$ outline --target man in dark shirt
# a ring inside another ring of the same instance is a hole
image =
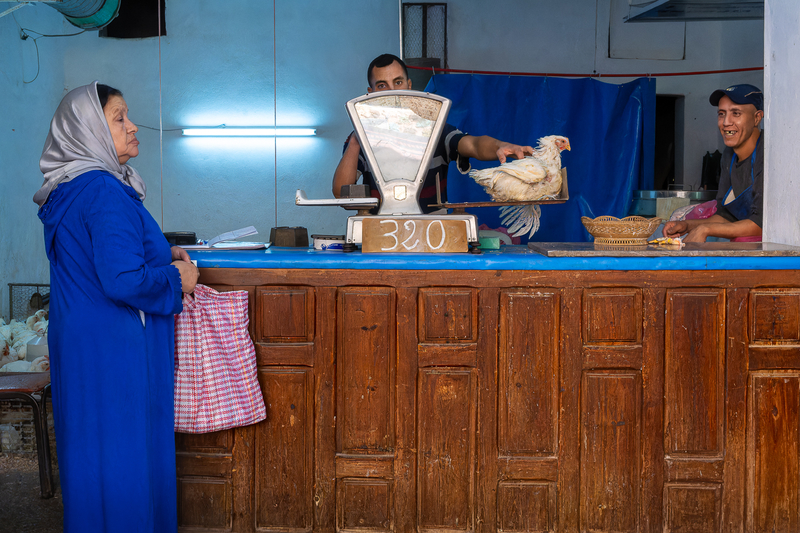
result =
[[[436,210],[429,205],[436,202],[436,175],[439,175],[442,203],[447,201],[446,187],[448,164],[452,161],[456,161],[460,172],[466,174],[470,170],[469,157],[485,161],[499,160],[502,164],[508,157],[521,158],[534,152],[532,146],[520,146],[500,141],[488,136],[473,136],[465,134],[450,124],[446,124],[443,130],[429,167],[420,195],[420,205],[424,214]],[[364,179],[364,183],[370,186],[372,196],[381,197],[357,138],[352,132],[345,143],[342,159],[335,172],[332,187],[332,191],[335,197],[340,197],[341,186],[357,183],[360,174]],[[368,92],[391,90],[411,90],[411,81],[408,77],[406,65],[400,58],[390,54],[383,54],[371,62],[368,69]]]
[[[759,240],[762,232],[764,136],[759,127],[764,115],[763,108],[763,93],[752,85],[742,84],[715,91],[710,97],[710,103],[718,108],[718,125],[726,147],[721,159],[721,172],[717,198],[717,212],[709,218],[668,222],[663,229],[664,236],[673,237],[686,234],[684,242],[704,242],[708,236],[735,239]]]

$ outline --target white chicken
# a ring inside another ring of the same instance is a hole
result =
[[[39,310],[33,315],[28,318],[25,323],[26,327],[31,330],[37,331],[37,325],[42,324],[40,327],[46,327],[47,323],[46,316],[47,318],[47,311],[43,310]]]
[[[0,367],[6,371],[33,371],[22,367],[31,367],[26,360],[28,343],[32,339],[45,334],[48,326],[47,311],[40,310],[23,322],[12,319],[8,325],[0,318]],[[49,358],[45,361],[40,361],[35,371],[46,371],[49,367]],[[14,370],[7,368],[11,363]],[[16,363],[24,361],[25,365]]]
[[[562,136],[552,135],[540,138],[532,156],[506,162],[497,167],[481,170],[472,170],[469,175],[496,201],[533,201],[557,197],[560,192],[562,184],[561,169],[561,151],[571,149],[568,138]],[[502,223],[509,228],[509,233],[518,236],[527,233],[531,236],[538,230],[541,211],[539,206],[535,204],[506,206],[501,208]]]
[[[45,372],[50,370],[50,364],[48,356],[40,356],[32,361],[28,372]]]
[[[6,364],[25,358],[24,354],[21,358],[17,351],[9,346],[5,339],[0,338],[0,368]]]
[[[7,364],[0,368],[0,372],[26,372],[30,371],[31,366],[32,362],[22,360],[18,360]]]

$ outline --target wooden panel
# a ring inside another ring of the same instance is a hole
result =
[[[750,381],[748,424],[747,462],[749,466],[748,493],[747,531],[786,533],[800,531],[800,437],[800,375],[796,372],[776,374],[752,373]]]
[[[259,378],[266,402],[267,419],[256,426],[255,481],[255,521],[257,527],[270,528],[307,528],[312,526],[312,466],[311,461],[313,449],[312,427],[313,421],[313,373],[307,369],[269,367],[259,369]]]
[[[557,481],[559,463],[557,457],[504,457],[499,460],[498,470],[499,480],[528,480],[532,479],[548,481]]]
[[[230,481],[214,479],[194,478],[178,478],[178,522],[182,528],[201,527],[205,530],[224,529],[230,529],[231,523],[232,488]]]
[[[599,344],[641,344],[642,334],[642,298],[641,289],[591,289],[585,291],[583,301],[583,314],[584,336],[583,342],[588,345]]]
[[[338,352],[337,357],[337,452],[349,454],[364,453],[385,453],[394,449],[394,383],[396,344],[395,294],[393,290],[382,288],[348,288],[339,290],[337,305]]]
[[[778,346],[750,345],[748,352],[748,366],[749,370],[768,370],[772,369],[791,370],[800,370],[800,345],[782,345]]]
[[[420,344],[418,347],[418,363],[419,367],[439,366],[456,366],[477,367],[477,345],[473,343],[471,344]]]
[[[255,341],[260,342],[274,343],[309,342],[313,340],[314,332],[314,289],[301,287],[259,287],[256,292],[256,318]]]
[[[723,471],[722,532],[742,532],[744,527],[745,499],[746,448],[748,365],[747,349],[748,343],[748,307],[749,289],[743,288],[726,290],[727,307],[726,324],[726,400],[725,449]]]
[[[676,290],[667,292],[665,359],[665,450],[668,455],[701,455],[720,456],[722,452],[724,413],[724,341],[725,323],[723,290],[700,290],[688,291]]]
[[[392,480],[346,478],[337,480],[337,523],[339,531],[391,531],[392,515]]]
[[[500,339],[498,359],[499,371],[499,452],[501,456],[520,455],[545,456],[555,454],[557,449],[558,419],[558,355],[560,293],[552,291],[502,291],[500,302]]]
[[[662,533],[663,517],[664,451],[663,427],[664,393],[664,332],[666,291],[662,289],[645,288],[642,292],[643,302],[643,318],[644,322],[642,342],[642,425],[641,478],[642,492],[640,520],[640,532],[645,533]]]
[[[201,434],[175,433],[176,450],[179,452],[198,453],[220,453],[227,454],[231,453],[233,445],[233,430],[225,430],[216,432]]]
[[[665,518],[664,533],[720,533],[722,488],[721,484],[695,484],[668,484],[665,488],[665,507],[664,514]]]
[[[314,347],[312,343],[285,344],[268,343],[255,343],[255,348],[258,366],[312,366],[314,358]]]
[[[215,477],[223,477],[230,478],[232,470],[232,457],[229,455],[200,455],[179,453],[176,458],[177,477],[188,476]]]
[[[631,346],[620,345],[611,347],[584,347],[583,370],[610,368],[624,368],[641,370],[643,362],[643,349],[641,345],[633,345]]]
[[[474,527],[475,445],[477,386],[474,371],[451,369],[425,369],[419,371],[418,384],[418,440],[419,444],[417,501],[418,515],[418,529],[442,529],[468,531]]]
[[[361,477],[365,478],[378,477],[389,478],[393,476],[393,467],[394,455],[378,456],[342,456],[340,455],[336,457],[335,465],[337,478],[352,477]]]
[[[490,531],[496,527],[498,473],[498,439],[497,432],[498,406],[497,369],[499,309],[500,291],[496,289],[480,289],[479,294],[479,336],[476,350],[480,354],[477,371],[478,393],[478,421],[476,425],[477,485],[475,504],[475,527],[477,531]]]
[[[336,526],[335,456],[336,442],[335,426],[336,422],[335,411],[335,374],[336,324],[335,317],[337,298],[337,289],[332,286],[316,289],[316,337],[314,343],[314,398],[315,402],[314,411],[315,418],[314,429],[314,528],[320,531],[333,531]]]
[[[416,437],[417,421],[416,415],[417,397],[417,348],[418,344],[416,323],[418,315],[417,303],[418,297],[417,288],[397,288],[397,329],[398,333],[397,350],[397,378],[396,419],[397,421],[394,470],[394,506],[393,529],[398,532],[415,531],[417,519],[416,495],[417,481],[417,462],[418,454]]]
[[[753,344],[800,344],[800,291],[775,289],[771,290],[755,290],[751,292],[750,312],[751,336]]]
[[[560,406],[558,490],[558,531],[570,532],[579,530],[580,489],[581,413],[581,355],[582,341],[581,337],[582,297],[583,290],[578,287],[564,289],[561,307],[561,328],[559,335],[562,355],[560,363]]]
[[[255,432],[257,425],[251,425],[235,429],[235,443],[232,458],[233,466],[231,476],[233,487],[232,527],[234,532],[252,533],[255,523],[254,515],[255,501],[254,492],[255,482]]]
[[[555,483],[531,481],[527,482],[507,482],[498,484],[497,508],[498,526],[498,531],[510,532],[543,533],[553,531],[556,511],[556,490]]]
[[[477,338],[477,291],[473,289],[449,288],[420,288],[419,293],[419,317],[418,322],[420,342],[475,342]]]
[[[665,472],[667,481],[695,481],[722,482],[723,478],[724,459],[708,459],[666,458]]]
[[[582,388],[581,461],[581,504],[580,508],[581,530],[609,532],[630,532],[637,531],[639,521],[640,481],[640,453],[641,375],[635,372],[611,371],[607,372],[593,371],[584,373]]]

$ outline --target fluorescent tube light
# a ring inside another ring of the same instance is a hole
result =
[[[218,127],[214,128],[183,128],[183,136],[242,137],[266,137],[289,136],[316,136],[316,128],[305,128],[283,127],[276,128],[272,127]]]

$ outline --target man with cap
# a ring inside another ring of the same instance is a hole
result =
[[[735,240],[761,240],[763,208],[763,187],[764,135],[759,126],[764,117],[762,92],[756,87],[745,83],[714,91],[709,98],[711,104],[718,107],[718,126],[726,147],[721,159],[721,171],[717,197],[717,212],[709,218],[667,222],[662,233],[670,238],[686,234],[684,242],[705,242],[707,237],[717,237]]]

